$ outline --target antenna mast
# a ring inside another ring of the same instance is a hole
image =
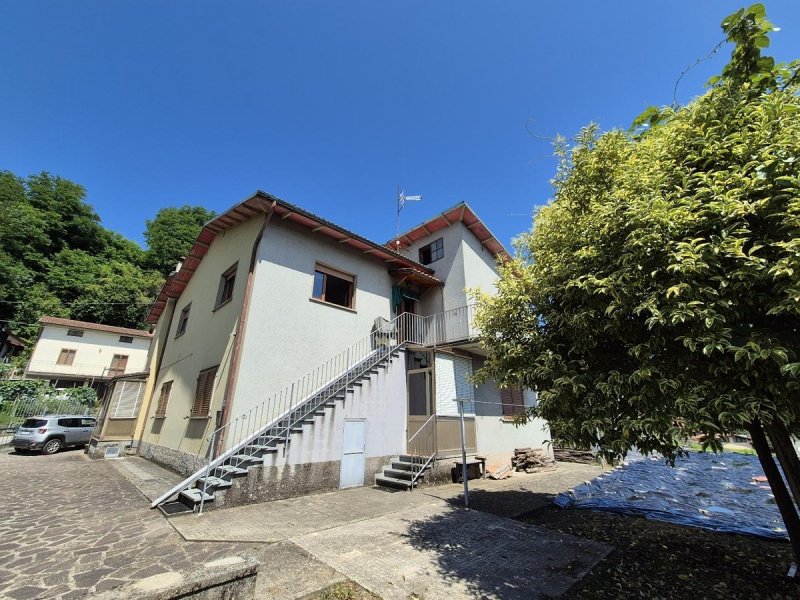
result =
[[[396,214],[397,218],[396,225],[396,246],[399,246],[400,224],[400,214],[405,205],[405,202],[410,201],[418,202],[422,200],[422,195],[417,195],[407,196],[398,184],[397,189],[397,210]]]

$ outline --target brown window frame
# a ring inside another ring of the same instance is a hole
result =
[[[502,415],[504,419],[513,419],[525,412],[523,389],[519,386],[512,386],[514,387],[502,388],[501,392]]]
[[[214,383],[219,365],[199,371],[195,395],[190,414],[190,418],[208,418],[210,414],[211,403],[213,399]]]
[[[174,380],[170,380],[162,384],[155,414],[155,418],[163,418],[165,417],[171,391]]]
[[[419,262],[424,265],[432,264],[432,263],[444,258],[443,237],[441,237],[420,248],[418,252],[419,256]],[[426,252],[428,256],[428,260],[426,261],[423,256]]]
[[[238,266],[238,262],[227,269],[220,277],[218,291],[213,311],[215,311],[228,303],[232,300],[235,287],[235,283]]]
[[[113,354],[111,364],[109,367],[109,376],[113,377],[124,374],[127,368],[127,364],[130,357],[129,355],[117,354]],[[117,367],[114,366],[117,359],[125,359],[122,361],[122,367],[117,366]]]
[[[328,305],[355,311],[356,281],[356,276],[352,274],[330,267],[320,263],[315,264],[313,287],[311,299]],[[347,304],[341,304],[337,302],[333,302],[325,297],[328,284],[328,279],[331,277],[343,281],[349,285],[349,289],[347,293]],[[317,280],[318,274],[322,276],[322,285],[317,296]]]
[[[176,339],[181,336],[185,333],[187,328],[190,315],[191,302],[181,309],[177,326],[175,337]]]
[[[77,349],[61,348],[59,356],[56,362],[56,365],[63,366],[73,366],[76,355]]]

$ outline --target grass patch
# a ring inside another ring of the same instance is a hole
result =
[[[380,598],[351,581],[344,581],[333,585],[319,592],[311,597],[312,600],[380,600]]]

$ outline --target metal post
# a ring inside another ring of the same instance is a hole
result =
[[[295,386],[293,382],[291,389],[291,393],[289,402],[290,408],[286,418],[286,431],[285,442],[283,450],[283,454],[285,457],[288,448],[290,436],[291,422],[291,413],[293,405]]]
[[[199,510],[199,514],[202,515],[210,471],[210,465],[212,461],[213,451],[215,444],[216,431],[212,434],[211,441],[207,453],[207,458],[206,471],[204,479],[204,482],[201,493],[201,498]]]
[[[459,407],[460,420],[461,440],[462,464],[462,472],[464,492],[464,506],[467,510],[469,507],[469,495],[467,471],[466,456],[465,431],[464,410],[464,399],[457,399]]]

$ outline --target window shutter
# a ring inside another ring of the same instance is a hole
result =
[[[501,388],[502,416],[513,417],[523,413],[524,412],[523,393],[521,387]]]
[[[136,381],[124,381],[116,383],[112,396],[113,407],[111,418],[136,418],[139,409],[144,383]]]
[[[172,381],[162,384],[161,390],[156,411],[156,416],[163,416],[166,414],[166,410],[169,397],[171,391]]]
[[[203,417],[209,415],[213,391],[214,383],[217,367],[201,371],[198,377],[194,403],[192,409],[192,416]]]

